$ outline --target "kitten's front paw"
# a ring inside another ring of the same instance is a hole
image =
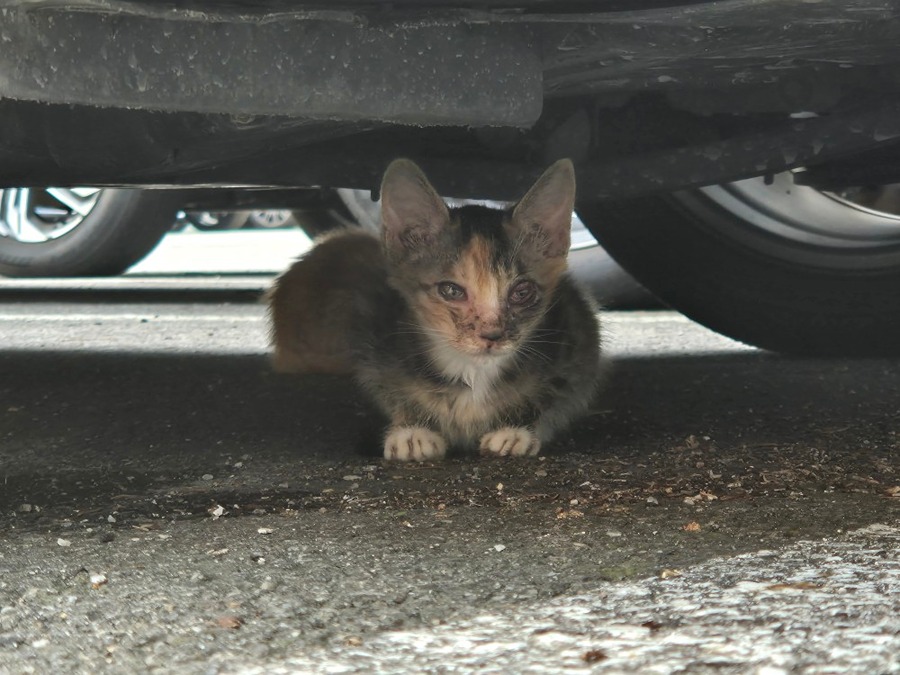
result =
[[[389,430],[385,440],[384,449],[384,459],[399,461],[421,461],[442,459],[446,453],[446,442],[441,436],[428,429],[420,427],[394,427]]]
[[[529,429],[518,427],[506,427],[484,434],[480,441],[480,454],[488,456],[536,456],[540,449],[540,441]]]

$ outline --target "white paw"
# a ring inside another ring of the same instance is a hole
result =
[[[505,427],[483,435],[480,441],[480,451],[482,455],[497,456],[534,456],[538,454],[540,449],[540,441],[529,429],[518,427]]]
[[[399,461],[421,461],[441,459],[446,455],[446,442],[441,436],[425,428],[419,427],[394,427],[389,430],[385,440],[384,449],[384,459]]]

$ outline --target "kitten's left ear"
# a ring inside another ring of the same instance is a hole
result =
[[[446,205],[417,165],[408,159],[397,159],[390,164],[384,175],[381,187],[382,234],[386,252],[392,260],[412,259],[430,254],[439,238],[449,225],[450,215]]]
[[[543,257],[565,257],[568,253],[570,242],[571,220],[574,208],[576,184],[573,163],[568,159],[561,159],[547,169],[514,208],[511,221],[518,231],[518,236],[531,243],[535,253]]]

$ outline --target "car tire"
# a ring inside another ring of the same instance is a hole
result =
[[[665,196],[581,204],[578,212],[603,246],[626,270],[664,302],[702,324],[729,337],[766,349],[798,355],[837,356],[900,355],[900,217],[867,209],[834,195],[795,185],[789,172],[769,182],[757,179]]]
[[[571,276],[584,288],[590,291],[595,301],[601,309],[624,309],[628,310],[659,309],[660,303],[647,289],[642,286],[613,259],[598,243],[584,247],[571,249],[568,256],[568,269]]]
[[[96,192],[96,197],[69,221],[59,220],[66,226],[53,229],[48,221],[41,220],[41,228],[29,226],[30,235],[26,237],[0,222],[0,275],[11,277],[50,277],[111,276],[121,273],[147,255],[172,227],[178,204],[169,192],[133,189],[104,189]],[[0,190],[0,199],[10,200],[18,196],[21,204],[15,209],[11,208],[8,201],[1,202],[7,206],[0,208],[0,218],[27,209],[29,218],[40,219],[40,212],[28,206],[34,200],[24,199],[28,192],[21,190]]]

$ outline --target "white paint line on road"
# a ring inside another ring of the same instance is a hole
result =
[[[114,306],[82,304],[70,305],[34,305],[0,304],[0,329],[4,334],[6,349],[28,349],[45,346],[53,334],[62,337],[53,343],[54,348],[94,349],[169,350],[175,347],[197,351],[213,352],[223,350],[228,352],[266,349],[268,339],[248,340],[248,334],[265,334],[268,322],[263,304],[229,306],[148,304]],[[605,328],[604,352],[612,358],[638,358],[671,355],[752,352],[756,350],[715,334],[680,315],[670,312],[616,312],[602,315]],[[216,332],[216,340],[209,340],[211,332]],[[204,332],[201,340],[196,331]]]
[[[136,321],[157,322],[200,322],[233,323],[239,322],[252,323],[258,323],[264,320],[264,316],[193,314],[179,314],[165,315],[126,313],[118,314],[102,314],[74,313],[70,314],[2,313],[0,317],[0,321],[21,322],[102,322],[111,321],[132,322]]]

